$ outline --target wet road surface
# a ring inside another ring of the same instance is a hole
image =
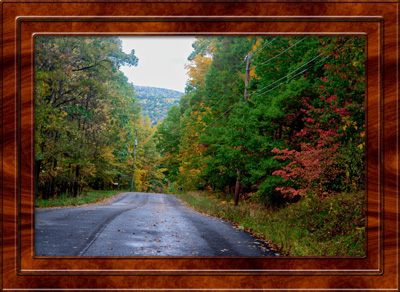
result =
[[[198,213],[184,204],[174,195],[143,193],[122,193],[110,204],[79,207],[43,209],[35,209],[35,256],[42,256],[185,256],[275,256],[276,252],[271,250],[269,246],[250,234],[236,228],[229,223],[217,218]]]

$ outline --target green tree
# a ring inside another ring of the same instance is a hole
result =
[[[239,171],[241,192],[258,192],[261,201],[272,203],[280,201],[283,196],[291,198],[306,191],[321,193],[342,191],[351,188],[358,188],[363,185],[364,169],[365,104],[365,61],[364,38],[356,37],[202,37],[195,40],[193,53],[189,57],[189,80],[185,95],[181,100],[179,108],[172,109],[165,121],[173,127],[174,131],[168,131],[165,124],[161,124],[158,132],[159,148],[164,154],[165,165],[170,166],[170,178],[192,188],[212,187],[232,193]],[[251,52],[250,79],[247,98],[244,97],[245,64],[244,57]],[[295,175],[295,171],[315,177],[307,180],[300,175]]]
[[[36,194],[44,198],[49,198],[61,193],[80,194],[85,187],[105,187],[125,174],[127,169],[124,165],[129,157],[129,150],[127,146],[132,125],[138,121],[139,108],[134,99],[134,87],[127,82],[126,77],[118,70],[121,65],[137,65],[138,61],[133,50],[130,55],[122,52],[119,38],[99,37],[58,37],[37,36],[35,41],[35,164]]]

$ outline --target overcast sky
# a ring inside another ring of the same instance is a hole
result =
[[[133,48],[139,60],[137,67],[121,67],[121,69],[131,82],[135,85],[157,87],[171,89],[184,92],[187,76],[184,67],[188,57],[193,49],[191,45],[195,39],[194,37],[166,36],[134,36],[130,37],[121,37],[124,52],[129,54]]]

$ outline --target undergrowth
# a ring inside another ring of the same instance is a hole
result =
[[[73,196],[62,194],[60,196],[50,199],[43,199],[39,198],[35,200],[35,206],[39,208],[54,207],[60,207],[73,206],[89,204],[98,202],[111,197],[117,194],[123,192],[121,191],[112,190],[108,191],[97,190],[95,191],[90,191],[86,192],[81,195],[75,197]]]
[[[224,201],[217,199],[215,195],[205,192],[188,192],[177,194],[181,199],[198,211],[207,214],[217,216],[237,224],[238,228],[246,230],[267,241],[277,246],[280,251],[287,255],[294,256],[365,256],[365,203],[364,192],[346,193],[339,194],[334,197],[320,198],[313,195],[309,195],[299,202],[290,204],[278,209],[268,208],[254,201],[242,201],[235,207],[232,201]]]

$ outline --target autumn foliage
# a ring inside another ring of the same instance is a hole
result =
[[[170,179],[189,189],[203,189],[218,190],[233,194],[239,172],[240,193],[257,193],[261,201],[269,204],[302,197],[309,193],[321,196],[331,196],[344,191],[363,189],[364,184],[365,114],[365,42],[363,37],[310,37],[199,37],[193,46],[194,50],[190,58],[188,86],[178,108],[174,109],[174,121],[168,116],[158,131],[159,147],[171,160],[174,156],[175,163],[170,170]],[[249,73],[250,82],[247,89],[248,95],[244,97],[244,86],[246,75],[246,64],[244,57],[251,52],[251,62]],[[177,130],[173,133],[165,131],[167,125]]]
[[[134,140],[134,133],[136,129],[141,140],[134,179],[137,189],[147,191],[163,179],[163,170],[158,167],[159,154],[155,150],[155,143],[152,137],[155,130],[151,128],[151,121],[141,116],[134,88],[119,69],[121,65],[137,66],[138,60],[132,51],[129,55],[122,52],[121,41],[116,37],[50,36],[36,36],[35,41],[35,192],[37,198],[50,199],[62,195],[77,196],[90,189],[111,189],[116,182],[121,187],[129,186],[132,175]]]

